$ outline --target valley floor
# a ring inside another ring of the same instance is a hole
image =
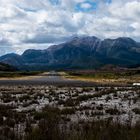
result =
[[[11,79],[1,79],[0,82],[0,140],[72,140],[140,140],[140,132],[139,134],[140,126],[140,86],[132,84],[134,82],[138,82],[139,76],[133,73],[133,78],[136,77],[136,81],[131,80],[123,83],[114,82],[100,81],[88,82],[87,79],[95,80],[96,78],[101,80],[105,76],[106,81],[108,79],[117,79],[116,75],[108,74],[97,73],[97,75],[88,72],[88,75],[82,72],[80,75],[80,73],[62,72],[49,72],[45,73],[38,73],[34,75],[30,75],[22,74],[24,76],[19,79],[21,74],[18,74],[18,79],[14,76],[17,76],[17,72]],[[130,76],[124,76],[125,78],[131,77]],[[23,79],[27,77],[29,79]]]

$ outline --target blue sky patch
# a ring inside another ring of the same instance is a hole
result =
[[[96,10],[97,6],[97,3],[96,2],[86,1],[82,3],[78,3],[75,8],[76,11],[81,12],[88,12]]]
[[[50,2],[54,5],[58,5],[59,4],[59,0],[50,0]]]

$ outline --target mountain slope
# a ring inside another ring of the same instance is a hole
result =
[[[11,53],[12,54],[7,54],[3,56],[0,57],[0,62],[4,62],[3,63],[15,66],[19,67],[20,66],[23,64],[24,64],[25,61],[23,60],[25,59],[21,58],[23,57],[17,54]]]
[[[76,37],[71,40],[65,43],[58,45],[50,46],[48,49],[44,50],[27,50],[21,55],[14,54],[10,54],[0,57],[0,62],[5,62],[3,63],[11,64],[21,69],[37,70],[56,69],[72,69],[76,68],[83,69],[98,68],[107,64],[111,64],[119,66],[127,67],[140,64],[140,43],[138,43],[130,38],[120,37],[122,38],[113,39],[109,39],[101,40],[95,37]]]
[[[7,64],[1,63],[0,61],[0,71],[15,71],[18,70],[14,67]]]

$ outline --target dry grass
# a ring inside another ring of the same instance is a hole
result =
[[[10,77],[4,78],[0,78],[0,80],[30,80],[38,78],[41,78],[43,76],[22,76],[20,77]]]
[[[122,77],[114,78],[103,78],[99,77],[99,78],[90,76],[86,77],[87,76],[83,77],[85,76],[76,76],[70,75],[65,73],[63,76],[63,78],[75,80],[87,81],[90,82],[103,83],[108,84],[106,83],[111,84],[109,83],[113,84],[111,83],[117,83],[121,84],[122,82],[122,84],[133,83],[140,83],[140,75],[135,75]]]

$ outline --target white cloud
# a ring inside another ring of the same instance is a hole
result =
[[[139,20],[140,14],[140,0],[139,2],[134,0],[135,1],[125,3],[124,5],[117,4],[111,5],[109,10],[112,15],[122,19],[138,20]]]
[[[109,38],[107,37],[113,38],[121,36],[127,36],[131,37],[140,41],[140,0],[112,0],[112,3],[109,4],[105,3],[105,0],[97,1],[99,0],[59,0],[58,4],[54,4],[49,1],[51,0],[21,0],[23,1],[15,0],[0,0],[1,5],[0,6],[0,37],[4,39],[3,44],[0,40],[0,44],[1,54],[9,52],[22,52],[28,48],[43,48],[47,47],[51,43],[55,43],[62,42],[66,40],[70,37],[74,35],[92,35],[103,38]],[[81,8],[86,9],[90,8],[92,2],[96,2],[97,4],[96,10],[85,12],[80,9],[82,11],[76,11],[75,6],[81,2]],[[5,43],[8,42],[8,45]]]
[[[82,3],[81,6],[81,8],[86,9],[88,9],[92,7],[92,5],[88,3]]]

